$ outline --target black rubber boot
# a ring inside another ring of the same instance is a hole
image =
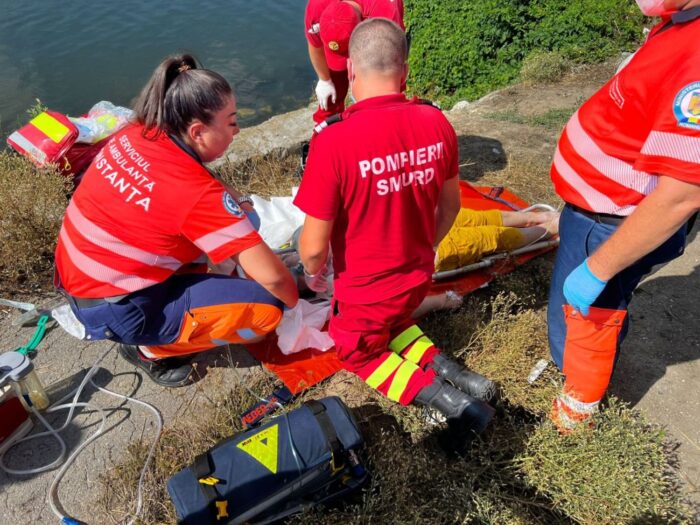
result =
[[[414,400],[418,404],[435,409],[446,416],[448,427],[452,431],[455,442],[451,448],[458,450],[474,436],[483,432],[494,415],[495,411],[490,405],[483,401],[474,398],[449,384],[440,377],[435,377],[434,382],[420,391]]]
[[[156,383],[162,386],[174,388],[188,385],[193,382],[193,375],[194,369],[190,358],[186,357],[180,358],[171,358],[159,359],[151,361],[144,359],[137,346],[123,344],[119,344],[118,349],[119,353],[124,359],[142,370]]]
[[[496,398],[498,389],[496,383],[475,372],[471,371],[441,354],[437,354],[429,366],[435,370],[438,375],[448,381],[463,392],[481,401],[490,402]]]

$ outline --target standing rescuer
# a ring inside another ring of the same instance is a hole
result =
[[[312,118],[318,124],[333,115],[342,112],[348,91],[347,59],[350,36],[354,28],[364,19],[376,17],[387,18],[395,22],[405,30],[403,19],[403,0],[308,0],[305,12],[305,28],[310,60],[319,80],[315,89],[319,105]]]
[[[663,17],[642,46],[607,84],[582,105],[570,120],[561,136],[550,173],[556,190],[567,203],[560,219],[560,244],[552,280],[548,311],[549,341],[553,359],[566,376],[563,392],[555,399],[551,417],[561,432],[569,431],[594,413],[608,386],[619,347],[628,329],[627,307],[636,286],[654,265],[672,260],[683,253],[689,221],[700,207],[700,14],[700,0],[636,0],[645,15]]]
[[[308,161],[295,204],[307,214],[300,240],[300,252],[308,285],[316,291],[325,291],[329,241],[333,251],[334,293],[329,331],[343,365],[392,400],[405,405],[415,401],[443,412],[463,443],[466,435],[484,430],[495,412],[487,402],[495,394],[495,384],[442,356],[432,342],[411,319],[411,313],[421,303],[430,286],[433,269],[434,249],[450,228],[460,207],[456,132],[438,109],[417,99],[409,100],[399,91],[407,73],[405,35],[400,27],[387,19],[375,18],[360,23],[352,34],[348,64],[351,88],[357,103],[343,113],[340,121],[323,129],[312,141]]]
[[[220,345],[255,339],[273,330],[281,320],[283,304],[293,308],[298,297],[294,279],[276,255],[264,243],[254,227],[255,214],[248,200],[216,179],[203,164],[222,156],[238,131],[235,99],[229,83],[216,72],[197,68],[193,57],[185,55],[164,59],[143,90],[134,108],[137,122],[114,135],[87,170],[66,211],[56,250],[57,286],[67,294],[76,317],[85,325],[88,340],[108,339],[122,343],[118,351],[128,361],[144,370],[157,383],[171,387],[187,385],[192,379],[191,354]],[[249,279],[207,273],[207,260],[230,270],[239,264]]]

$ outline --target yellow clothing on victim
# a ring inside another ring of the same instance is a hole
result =
[[[523,234],[516,228],[503,226],[501,212],[497,210],[488,210],[482,211],[463,208],[459,213],[452,227],[438,247],[436,258],[436,271],[443,271],[457,268],[477,262],[485,256],[496,252],[513,250],[523,243]]]

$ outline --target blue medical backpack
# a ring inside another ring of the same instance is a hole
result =
[[[277,417],[260,426],[226,439],[195,459],[194,463],[173,476],[167,486],[181,524],[223,524],[227,525],[272,523],[319,504],[335,500],[362,486],[368,477],[359,455],[363,442],[358,426],[346,405],[337,396],[307,402],[299,408]]]

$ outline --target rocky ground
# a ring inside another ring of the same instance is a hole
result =
[[[612,391],[642,410],[650,421],[665,425],[672,440],[678,444],[679,469],[687,496],[700,505],[700,390],[697,386],[700,375],[700,329],[696,297],[700,282],[700,242],[694,234],[685,255],[643,281],[630,312],[633,327],[617,369]],[[542,86],[516,86],[494,93],[475,103],[461,103],[447,113],[459,136],[462,177],[477,183],[506,185],[531,200],[557,203],[547,180],[547,170],[561,126],[578,105],[604,82],[612,70],[610,65],[581,70],[557,84]],[[219,389],[238,380],[240,374],[257,365],[241,352],[225,350],[201,358],[207,376],[193,386],[170,391],[154,385],[119,358],[108,342],[84,343],[54,328],[41,344],[36,363],[39,374],[53,394],[53,399],[70,390],[103,352],[109,351],[95,380],[98,384],[156,405],[169,425],[184,417],[197,399],[210,397]],[[73,516],[88,523],[110,523],[104,518],[94,517],[98,475],[124,456],[130,441],[153,435],[154,426],[150,412],[121,403],[89,387],[84,397],[107,410],[107,435],[88,447],[65,478],[59,493],[65,509]],[[47,503],[47,493],[55,471],[18,478],[0,473],[0,524],[50,523],[54,520]],[[305,108],[242,131],[234,142],[229,160],[237,161],[282,148],[295,148],[310,135],[311,109]],[[8,467],[31,468],[51,460],[59,450],[55,444],[48,440],[18,447],[5,458]],[[3,308],[0,312],[0,346],[6,351],[24,344],[32,334],[32,328],[16,328],[10,324],[17,312]],[[99,416],[85,409],[64,433],[70,452],[97,427]],[[57,425],[62,421],[62,413],[48,418]],[[534,171],[539,174],[537,182],[525,177]],[[50,299],[38,296],[35,301],[44,304]]]

